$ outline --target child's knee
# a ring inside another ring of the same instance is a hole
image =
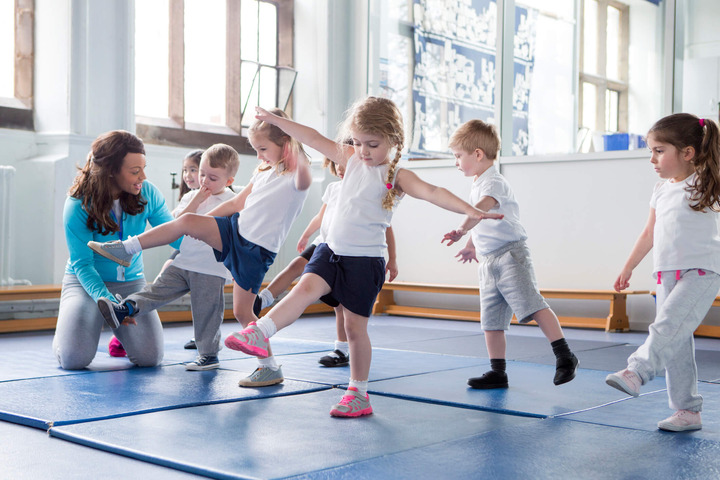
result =
[[[78,370],[86,368],[93,360],[96,352],[84,352],[80,350],[73,350],[71,349],[65,350],[58,346],[55,350],[55,355],[61,367],[66,370]]]

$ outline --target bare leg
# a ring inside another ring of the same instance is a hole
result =
[[[324,295],[330,293],[331,289],[322,277],[312,273],[308,273],[303,275],[297,285],[277,304],[270,310],[266,316],[270,317],[278,330],[286,327],[291,324],[300,317],[308,306]]]
[[[269,284],[267,288],[272,294],[276,298],[290,287],[293,281],[302,275],[304,269],[308,262],[304,257],[298,256],[289,263]]]
[[[344,313],[344,308],[341,306],[339,306],[334,308],[336,320],[336,326],[337,340],[347,343],[348,339],[345,328]]]
[[[484,330],[485,339],[489,357],[491,359],[504,359],[506,354],[506,339],[504,330]]]
[[[550,308],[546,308],[537,312],[533,315],[533,318],[541,329],[542,332],[551,343],[564,337],[559,321],[555,313]]]
[[[351,379],[355,380],[364,381],[368,380],[372,354],[372,348],[367,329],[369,318],[351,312],[344,308],[345,329],[348,339],[350,354],[350,361]]]
[[[184,235],[188,235],[194,238],[201,240],[217,250],[222,250],[222,242],[219,229],[215,218],[211,216],[194,214],[188,213],[174,220],[155,227],[145,232],[137,237],[143,249],[153,248],[158,246],[170,244]]]

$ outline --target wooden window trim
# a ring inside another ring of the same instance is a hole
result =
[[[167,118],[136,117],[136,130],[138,135],[149,143],[189,147],[208,146],[214,143],[225,143],[234,147],[240,154],[255,155],[248,141],[246,129],[242,127],[241,66],[242,62],[239,54],[241,42],[240,24],[241,18],[241,0],[227,0],[226,71],[226,126],[217,126],[184,122],[184,0],[170,0],[169,58],[169,102]],[[278,67],[293,67],[294,9],[294,0],[265,0],[277,6],[278,24]],[[292,102],[289,102],[287,112],[292,115],[291,108]]]
[[[15,45],[14,80],[14,98],[0,98],[0,128],[34,130],[33,101],[34,33],[34,0],[15,0],[15,31],[14,35]]]

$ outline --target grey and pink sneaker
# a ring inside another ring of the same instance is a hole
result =
[[[369,415],[373,413],[373,411],[367,394],[363,395],[354,387],[349,387],[339,403],[333,406],[330,412],[330,415],[336,417],[357,417],[365,415]]]
[[[131,266],[131,262],[134,255],[127,252],[121,240],[116,240],[109,242],[101,242],[89,241],[87,244],[92,250],[100,255],[113,261],[123,266],[127,267]]]
[[[658,423],[658,427],[660,430],[676,432],[695,430],[698,430],[702,428],[701,413],[687,410],[679,410],[666,419]]]
[[[267,357],[269,348],[269,339],[265,337],[255,322],[251,322],[246,328],[239,332],[232,332],[225,340],[225,346],[233,350],[241,351],[247,354],[259,357]]]
[[[606,383],[614,388],[615,388],[634,397],[639,396],[640,388],[642,385],[642,381],[638,374],[628,369],[625,369],[615,373],[609,374],[606,378]]]

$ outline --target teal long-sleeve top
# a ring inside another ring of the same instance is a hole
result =
[[[148,181],[143,181],[141,195],[147,202],[144,209],[140,214],[132,215],[122,212],[122,239],[119,232],[101,236],[99,232],[90,230],[87,225],[88,213],[82,208],[82,200],[68,196],[65,203],[63,216],[66,240],[69,252],[69,259],[66,266],[65,272],[76,276],[88,294],[96,301],[101,298],[114,298],[106,286],[104,282],[118,282],[118,264],[97,254],[86,245],[90,241],[106,242],[119,239],[124,240],[131,236],[135,236],[144,232],[148,223],[153,227],[169,221],[173,218],[160,191]],[[125,268],[123,281],[134,281],[144,277],[142,253],[134,256],[129,267]],[[172,246],[179,249],[181,237]]]

